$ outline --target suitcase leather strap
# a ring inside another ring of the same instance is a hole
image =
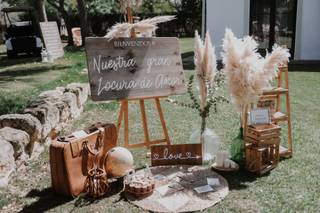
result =
[[[90,196],[95,198],[98,197],[102,196],[109,190],[109,186],[107,180],[107,176],[106,171],[102,168],[99,167],[100,162],[97,161],[99,160],[98,156],[102,150],[103,146],[102,141],[102,134],[100,130],[99,133],[97,137],[97,141],[95,145],[94,150],[93,148],[89,146],[88,141],[84,141],[83,146],[84,150],[89,154],[93,155],[93,161],[92,168],[88,170],[88,175],[86,179],[84,187],[84,191],[88,193],[89,195]]]

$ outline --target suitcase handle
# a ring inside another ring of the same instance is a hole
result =
[[[101,131],[99,131],[96,142],[95,147],[96,149],[95,150],[93,149],[88,145],[89,141],[84,141],[83,145],[84,149],[94,156],[98,155],[100,152],[102,148],[102,136]]]
[[[105,124],[100,122],[96,122],[96,123],[91,125],[88,127],[84,129],[87,133],[90,133],[98,130],[99,128],[104,126]]]

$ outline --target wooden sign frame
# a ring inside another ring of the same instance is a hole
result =
[[[170,145],[170,141],[162,110],[160,102],[160,97],[164,97],[175,94],[182,94],[186,92],[185,81],[179,44],[177,38],[139,38],[135,39],[129,38],[122,38],[109,41],[107,38],[87,38],[86,43],[87,63],[88,67],[91,91],[91,98],[95,101],[114,100],[122,100],[117,125],[119,131],[122,121],[124,121],[124,147],[136,147],[145,146],[149,147],[151,145],[165,142]],[[141,143],[129,144],[128,100],[139,100],[142,121],[144,133],[144,141]],[[147,116],[145,110],[145,99],[155,99],[156,108],[158,112],[160,121],[164,135],[163,139],[150,140],[147,121]],[[107,69],[102,72],[101,67],[97,68],[97,61],[103,57],[107,64],[115,58],[120,57],[126,57],[130,52],[133,57],[127,60],[138,58],[140,62],[131,67],[122,71],[116,71]],[[150,88],[135,88],[131,90],[109,91],[99,94],[102,81],[111,82],[150,82]],[[145,61],[157,58],[157,54],[162,58],[168,59],[169,63],[165,65],[152,66],[146,69]],[[162,87],[157,89],[157,81],[159,76],[168,79],[174,79],[175,85],[166,84]],[[116,47],[114,50],[114,46],[119,44],[119,42],[138,44],[144,43],[148,46],[139,47],[141,46],[128,48],[122,47]],[[131,68],[132,68],[135,69],[133,74]],[[136,50],[131,49],[136,48]]]
[[[90,37],[86,39],[86,46],[87,62],[91,92],[91,98],[95,101],[118,100],[129,100],[168,96],[178,94],[182,94],[186,92],[185,81],[179,44],[179,40],[173,37],[131,38],[119,38],[111,40],[107,38]]]
[[[64,51],[61,40],[57,24],[56,22],[40,22],[41,33],[43,38],[44,43],[47,50],[52,55],[53,59],[56,59],[64,56]]]
[[[177,144],[173,145],[159,145],[151,146],[151,165],[153,166],[166,165],[201,165],[202,163],[202,145],[200,144]]]

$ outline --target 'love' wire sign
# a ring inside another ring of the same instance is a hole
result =
[[[86,45],[87,62],[91,92],[91,96],[94,101],[133,99],[166,96],[177,94],[181,94],[186,92],[184,75],[178,38],[122,38],[111,40],[104,38],[86,38]]]
[[[202,153],[201,144],[180,144],[176,145],[159,145],[151,146],[151,162],[152,166],[165,165],[201,165],[202,163]]]

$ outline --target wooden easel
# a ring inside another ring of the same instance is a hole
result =
[[[151,141],[148,129],[147,118],[146,112],[145,109],[145,102],[146,98],[138,99],[139,101],[141,114],[141,118],[143,126],[144,134],[144,142],[142,143],[130,144],[129,141],[129,118],[128,120],[129,112],[129,105],[128,100],[125,100],[121,101],[120,105],[120,109],[117,124],[117,126],[118,134],[121,127],[122,119],[124,122],[124,147],[131,148],[136,147],[140,147],[144,146],[148,147],[153,144],[163,143],[165,142],[169,145],[171,144],[163,114],[160,102],[160,97],[155,97],[151,98],[147,98],[149,99],[153,99],[155,100],[155,104],[158,112],[164,135],[164,139],[159,139]],[[127,18],[129,23],[133,23],[133,19],[131,7],[127,7]],[[131,32],[131,37],[136,37],[136,35],[134,29]]]

